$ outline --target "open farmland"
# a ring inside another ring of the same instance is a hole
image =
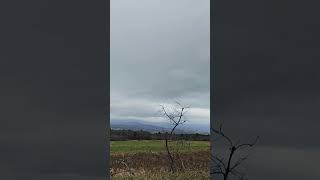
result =
[[[161,140],[130,140],[128,141],[111,141],[111,168],[112,179],[116,180],[133,179],[149,180],[158,179],[177,179],[190,180],[188,179],[202,180],[209,179],[209,165],[210,145],[208,141],[173,141],[168,144],[174,156],[178,172],[173,174],[168,172],[169,164],[169,160],[166,153],[165,142]]]
[[[120,153],[128,153],[147,152],[158,152],[165,151],[165,142],[162,140],[131,140],[127,141],[111,141],[111,154]],[[210,146],[209,142],[207,141],[172,141],[174,142],[169,142],[169,144],[170,148],[185,152],[186,151],[207,150],[209,150]]]

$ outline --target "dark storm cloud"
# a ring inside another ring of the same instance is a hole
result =
[[[0,144],[1,157],[0,170],[0,179],[100,179],[105,177],[106,158],[105,149],[105,135],[108,88],[107,45],[107,12],[107,5],[105,1],[39,1],[1,1],[1,28],[0,59],[1,122],[0,129],[1,133]]]
[[[316,165],[310,162],[313,158],[318,157],[319,144],[317,140],[320,136],[317,130],[320,126],[318,109],[320,104],[320,87],[319,82],[320,78],[319,67],[320,48],[319,43],[320,39],[319,30],[320,24],[318,20],[319,12],[315,3],[311,4],[307,2],[302,3],[294,1],[234,1],[230,2],[217,0],[213,4],[214,21],[213,26],[213,50],[214,61],[213,65],[214,83],[214,98],[213,105],[215,122],[223,122],[226,129],[233,137],[239,136],[243,138],[258,135],[262,136],[257,150],[257,156],[253,156],[249,164],[248,174],[255,179],[318,179],[319,175],[314,168]]]

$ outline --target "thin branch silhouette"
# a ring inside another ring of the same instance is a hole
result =
[[[244,180],[247,179],[245,174],[238,171],[237,168],[246,160],[247,160],[249,155],[244,156],[239,158],[235,160],[235,156],[234,156],[240,149],[247,148],[251,148],[255,146],[259,139],[259,135],[250,143],[243,143],[239,140],[235,142],[227,135],[226,135],[222,129],[222,125],[220,124],[218,128],[219,129],[211,128],[211,130],[212,134],[217,135],[219,139],[224,139],[225,141],[228,145],[228,156],[226,160],[217,156],[218,155],[211,154],[211,159],[213,166],[211,170],[211,174],[214,175],[219,175],[223,177],[223,180],[227,180],[230,176],[231,175],[236,178],[240,180]]]

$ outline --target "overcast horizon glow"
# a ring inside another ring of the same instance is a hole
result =
[[[111,121],[130,120],[141,120],[151,122],[162,122],[163,118],[159,114],[160,104],[170,104],[177,100],[183,104],[192,106],[186,115],[190,123],[205,124],[210,124],[210,95],[209,91],[210,57],[210,7],[209,0],[203,1],[179,0],[174,1],[164,0],[141,0],[137,1],[121,0],[111,1],[110,33],[110,68],[111,72],[110,95],[110,113]]]

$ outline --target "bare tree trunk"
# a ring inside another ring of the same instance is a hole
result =
[[[228,176],[230,172],[230,170],[231,166],[230,168],[232,157],[236,149],[233,147],[232,146],[231,150],[228,160],[228,164],[227,165],[225,174],[224,179],[225,180],[227,180]]]
[[[170,169],[174,174],[175,170],[174,165],[174,160],[170,152],[168,145],[168,141],[167,134],[165,140],[165,141],[167,153],[170,160]]]
[[[180,107],[178,112],[177,108],[176,111],[168,114],[165,107],[163,106],[162,105],[162,110],[164,114],[165,117],[174,125],[169,134],[169,136],[168,137],[168,132],[166,132],[165,137],[165,143],[167,154],[170,160],[170,169],[173,174],[175,171],[175,165],[174,158],[170,151],[168,144],[168,141],[171,140],[174,132],[177,127],[178,126],[186,122],[187,121],[182,119],[182,118],[185,112],[184,113],[185,108],[181,104],[177,102],[177,103]]]

